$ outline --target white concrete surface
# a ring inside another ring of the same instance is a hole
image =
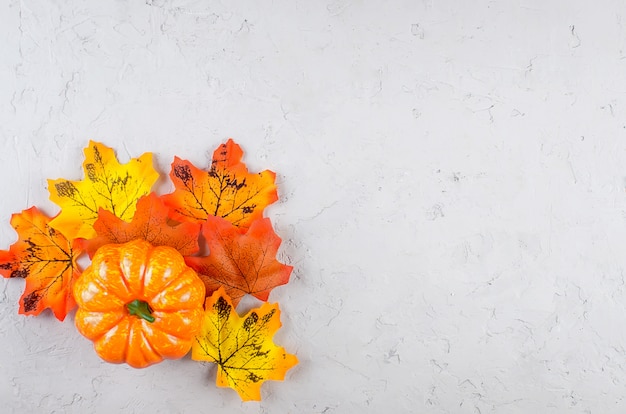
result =
[[[626,5],[623,1],[543,0],[493,1],[436,0],[410,1],[355,0],[244,2],[185,0],[110,1],[4,0],[0,2],[0,189],[0,249],[15,241],[9,215],[35,204],[52,214],[58,210],[47,198],[46,178],[81,178],[82,149],[91,138],[116,148],[122,160],[151,150],[164,177],[174,154],[203,165],[214,147],[232,136],[243,146],[251,170],[272,169],[278,173],[281,201],[267,210],[284,242],[282,258],[297,267],[289,284],[274,291],[270,300],[282,303],[284,325],[276,340],[301,359],[284,381],[264,384],[262,403],[241,403],[234,391],[214,387],[214,369],[186,358],[141,370],[102,363],[73,326],[73,314],[60,324],[49,314],[36,318],[16,314],[22,281],[0,280],[0,398],[3,412],[28,413],[526,413],[626,413],[626,291]],[[172,186],[164,179],[158,191],[167,193]]]

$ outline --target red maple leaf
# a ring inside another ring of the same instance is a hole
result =
[[[235,306],[246,293],[251,294],[261,300],[266,301],[271,290],[275,287],[287,283],[293,267],[283,264],[276,260],[276,256],[281,240],[275,233],[268,218],[260,219],[253,221],[245,233],[239,228],[222,218],[209,215],[202,227],[202,233],[206,240],[210,253],[207,257],[185,257],[186,263],[196,271],[205,283],[208,297],[222,285],[232,299]]]
[[[168,214],[169,210],[161,198],[153,193],[148,194],[137,201],[137,207],[131,222],[127,222],[117,217],[112,213],[103,209],[99,210],[97,219],[94,224],[94,228],[97,234],[95,238],[83,241],[83,246],[91,258],[99,247],[111,243],[124,243],[136,239],[143,239],[155,246],[169,246],[175,248],[183,255],[190,255],[199,251],[198,240],[201,225],[197,223],[179,223],[172,225],[168,222]]]

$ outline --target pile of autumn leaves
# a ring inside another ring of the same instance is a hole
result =
[[[18,234],[18,240],[6,251],[0,251],[0,273],[5,277],[26,279],[25,291],[20,299],[20,314],[37,315],[49,307],[59,321],[78,305],[76,324],[81,333],[94,341],[96,352],[106,360],[143,367],[167,358],[183,356],[191,347],[193,359],[213,362],[218,365],[217,384],[235,389],[243,400],[260,400],[260,386],[266,379],[282,380],[287,370],[297,363],[297,358],[273,343],[272,337],[280,326],[279,305],[266,303],[241,317],[234,310],[242,297],[248,293],[265,302],[272,288],[288,282],[292,267],[275,260],[281,239],[276,235],[268,218],[263,218],[263,208],[277,200],[274,172],[250,173],[241,161],[243,153],[231,139],[214,150],[212,163],[205,171],[176,156],[169,174],[175,188],[172,193],[160,196],[150,191],[160,176],[153,168],[152,153],[147,153],[124,164],[118,162],[112,149],[93,141],[85,150],[83,181],[49,180],[50,199],[62,208],[59,214],[51,219],[34,207],[12,216],[11,223]],[[75,260],[85,252],[93,262],[83,273]],[[144,299],[125,304],[134,289],[141,291]],[[148,279],[159,284],[158,290],[148,295]],[[199,302],[199,308],[192,310],[194,300]]]

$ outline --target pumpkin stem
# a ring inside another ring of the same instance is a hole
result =
[[[151,323],[155,322],[155,317],[151,315],[153,311],[147,302],[137,299],[136,299],[126,305],[128,311],[129,311],[130,315],[134,315]]]

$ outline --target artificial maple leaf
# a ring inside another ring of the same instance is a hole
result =
[[[77,241],[71,242],[60,232],[50,226],[50,219],[42,213],[34,206],[20,213],[12,215],[11,224],[18,234],[18,241],[11,245],[8,251],[0,250],[0,273],[6,278],[24,278],[26,282],[25,290],[20,299],[20,314],[37,315],[47,308],[51,308],[56,318],[62,321],[68,312],[76,306],[72,292],[72,287],[80,272],[76,262],[77,257],[82,253]]]
[[[201,170],[193,165],[188,161],[176,157],[172,165],[170,175],[175,187],[174,192],[165,196],[166,203],[172,208],[172,218],[179,221],[203,221],[210,216],[218,216],[224,218],[238,227],[247,228],[252,221],[262,216],[264,208],[278,199],[275,183],[275,173],[268,170],[258,173],[249,173],[245,165],[241,160],[243,153],[240,147],[230,138],[226,144],[220,145],[214,152],[211,166],[208,171]]]
[[[120,244],[136,239],[143,239],[149,242],[154,246],[169,246],[174,248],[184,255],[190,255],[199,251],[198,240],[201,224],[188,222],[172,225],[168,224],[168,209],[160,198],[155,193],[151,193],[139,199],[135,213],[130,223],[120,219],[110,212],[103,209],[99,211],[98,218],[93,225],[98,237],[82,242],[91,259],[98,248],[106,244],[113,243]]]
[[[287,283],[293,267],[277,261],[275,256],[282,240],[273,231],[270,220],[266,218],[255,220],[245,233],[227,221],[219,217],[209,216],[202,226],[202,233],[208,245],[210,254],[205,257],[185,257],[186,264],[196,271],[205,283],[208,296],[222,286],[236,305],[247,292],[261,300],[266,301],[271,290],[275,287]]]
[[[139,198],[149,193],[152,186],[157,180],[159,175],[154,169],[152,163],[152,153],[146,153],[138,158],[132,159],[126,164],[120,164],[117,159],[113,150],[100,143],[90,141],[89,146],[84,149],[85,159],[83,165],[86,178],[81,181],[71,181],[63,179],[48,180],[48,187],[52,201],[61,207],[61,212],[51,223],[52,227],[63,232],[69,238],[91,238],[96,235],[93,225],[98,216],[98,210],[102,208],[111,212],[122,220],[128,221],[132,218],[135,211],[136,203]]]
[[[284,348],[274,345],[272,338],[281,325],[278,304],[265,303],[259,308],[251,310],[243,317],[238,316],[230,299],[223,289],[219,289],[206,302],[201,331],[192,347],[192,360],[215,362],[218,366],[216,382],[218,386],[231,388],[237,391],[242,401],[261,400],[260,390],[262,383],[267,380],[283,380],[287,370],[296,365],[298,361],[296,356],[285,352]]]

